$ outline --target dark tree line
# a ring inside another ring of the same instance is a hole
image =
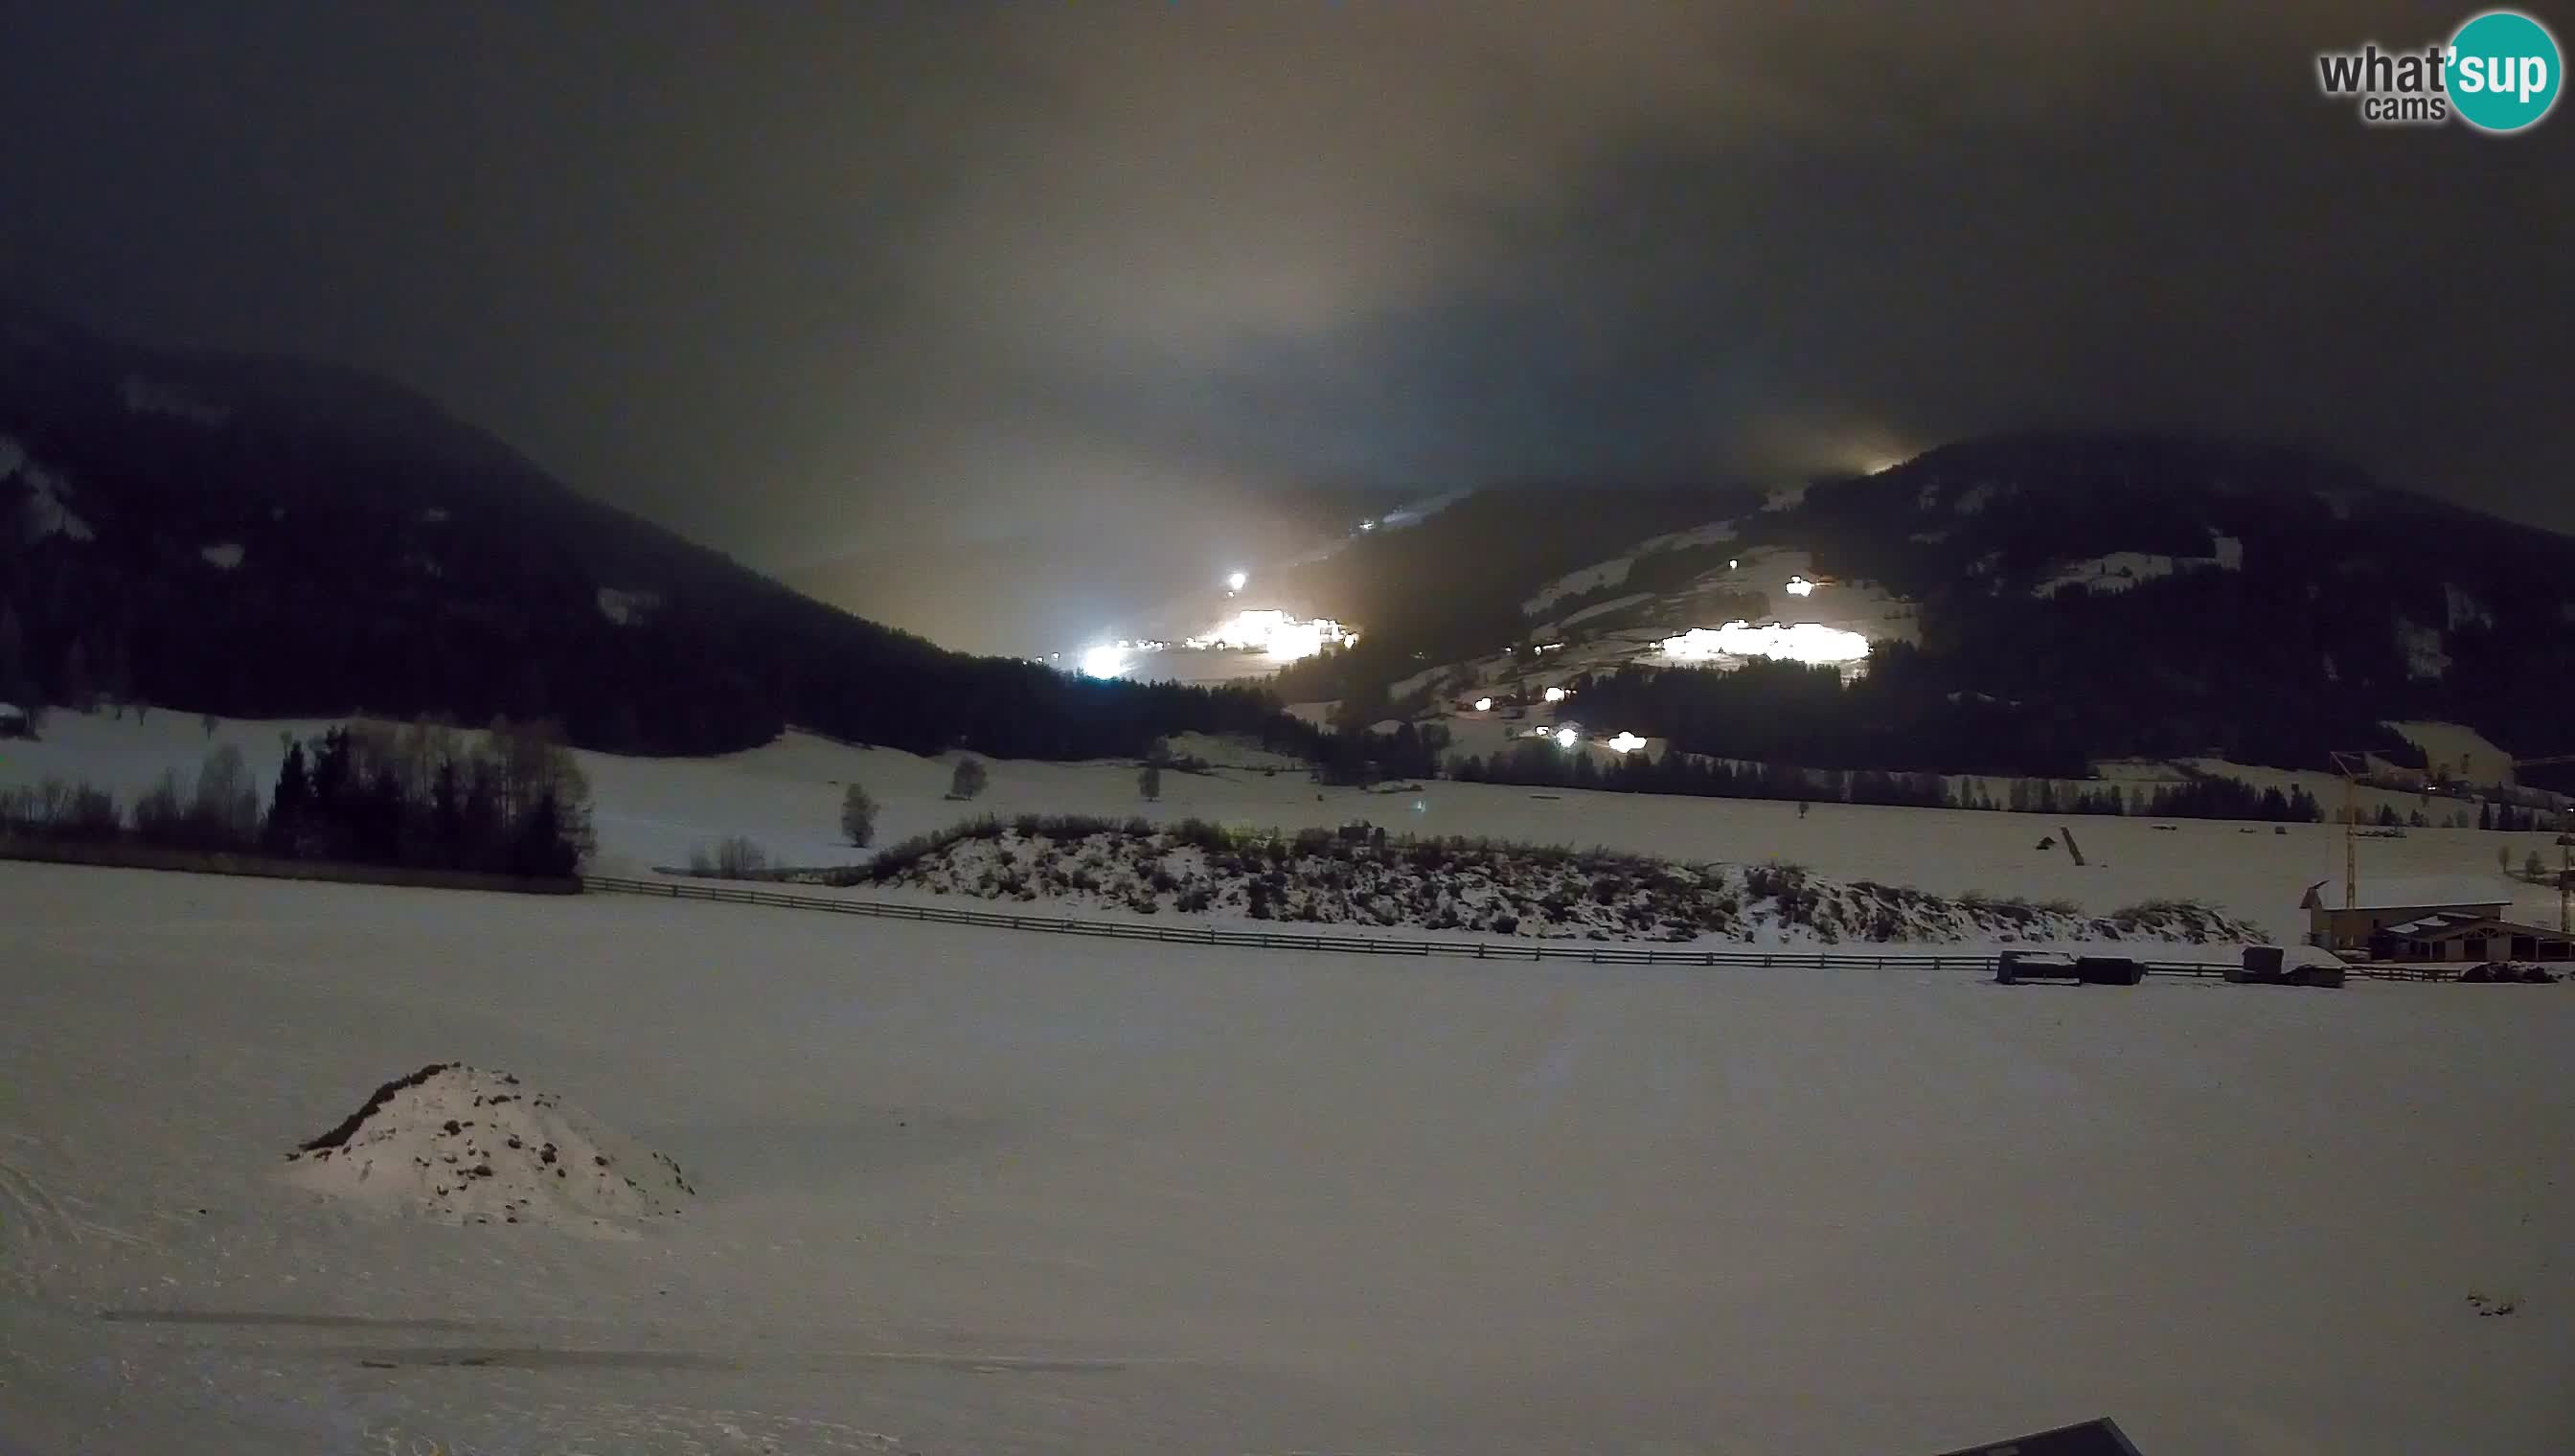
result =
[[[2052,782],[2015,780],[2002,804],[1981,792],[1950,788],[1940,774],[1810,768],[1777,763],[1728,762],[1669,749],[1656,758],[1633,752],[1605,760],[1589,750],[1565,750],[1544,738],[1530,738],[1490,757],[1469,756],[1454,762],[1450,775],[1459,780],[1722,797],[2100,815],[2126,814],[2281,821],[2318,821],[2324,816],[2319,802],[2301,788],[2288,793],[2219,777],[2199,778],[2130,795],[2118,785],[2064,787]]]
[[[260,838],[263,850],[291,857],[553,877],[572,874],[591,845],[588,783],[550,726],[500,724],[474,737],[425,722],[398,728],[375,724],[333,728],[315,738],[288,746]]]
[[[1265,728],[1262,737],[1265,748],[1305,758],[1320,782],[1338,785],[1360,784],[1388,778],[1423,778],[1437,775],[1450,737],[1444,726],[1403,724],[1383,733],[1356,727],[1337,729],[1317,727],[1283,714]]]
[[[1462,781],[1545,785],[1713,797],[1827,801],[1937,807],[1949,803],[1939,776],[1868,770],[1817,770],[1773,763],[1735,763],[1670,750],[1655,758],[1636,752],[1605,760],[1588,750],[1565,750],[1545,738],[1528,738],[1491,757],[1467,756],[1452,764],[1451,776]]]
[[[106,789],[57,781],[0,793],[0,831],[87,841],[130,840],[150,845],[213,852],[256,852],[286,858],[544,877],[570,876],[592,847],[588,783],[549,727],[496,723],[488,732],[470,735],[427,722],[404,727],[365,722],[288,743],[266,811],[240,751],[227,743],[210,751],[192,786],[174,769],[136,800],[129,817]]]

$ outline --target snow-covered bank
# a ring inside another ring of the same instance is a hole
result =
[[[1823,878],[1794,865],[1690,863],[1463,839],[1406,840],[1377,830],[1303,831],[1291,836],[1232,832],[1197,820],[1162,829],[1142,820],[1121,826],[1036,818],[1016,825],[986,819],[928,843],[891,848],[875,865],[875,883],[1005,900],[1296,922],[1418,928],[1537,938],[1798,943],[2153,941],[2238,944],[2263,938],[2257,929],[2202,906],[2158,902],[2091,917],[2068,905],[2041,906],[1985,896],[1949,900],[1907,888]]]
[[[538,898],[0,864],[0,1057],[10,1097],[0,1121],[0,1431],[36,1456],[86,1449],[339,1456],[382,1440],[482,1451],[1265,1452],[1939,1451],[2109,1412],[2144,1451],[2557,1456],[2570,1425],[2575,1184],[2551,1172],[2575,1137],[2575,1093],[2557,1069],[2575,1026],[2566,988],[2362,985],[2331,995],[2155,981],[2116,993],[1997,987],[1963,974],[1441,962],[1100,941],[608,896]],[[372,1216],[280,1180],[278,1153],[329,1126],[390,1071],[449,1056],[520,1069],[677,1159],[701,1195],[630,1241]]]

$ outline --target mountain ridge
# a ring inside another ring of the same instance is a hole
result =
[[[1513,706],[1549,687],[1575,693],[1583,722],[1726,757],[1783,759],[1803,746],[1810,766],[2079,776],[2089,758],[2210,753],[2287,767],[2322,767],[2327,749],[2377,745],[2385,719],[2434,719],[2471,725],[2526,756],[2563,750],[2575,728],[2575,539],[2387,486],[2356,467],[2269,442],[2138,432],[2044,430],[1956,441],[1870,475],[1816,478],[1705,514],[1696,524],[1527,577],[1510,615],[1486,606],[1475,624],[1490,647],[1444,655],[1454,623],[1365,622],[1375,641],[1285,675],[1284,696],[1345,700],[1352,719],[1391,710],[1452,719],[1462,699],[1491,696]],[[1667,640],[1733,622],[1850,633],[1871,643],[1866,664],[1835,674],[1829,692],[1798,681],[1807,668],[1747,656],[1714,660],[1744,673],[1646,682],[1688,666],[1661,650]],[[1759,728],[1760,720],[1802,723],[1802,735]],[[1441,582],[1416,576],[1413,590],[1437,596]]]
[[[766,742],[793,720],[845,737],[932,751],[958,746],[1036,758],[1132,752],[1157,733],[1265,728],[1275,706],[1258,693],[1079,682],[1025,661],[968,657],[809,599],[711,550],[573,490],[504,442],[397,383],[342,366],[120,343],[17,305],[0,308],[0,694],[75,703],[100,694],[226,716],[303,717],[349,713],[558,720],[575,742],[624,752],[713,752]]]

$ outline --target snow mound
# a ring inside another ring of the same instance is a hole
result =
[[[308,1190],[451,1223],[544,1225],[580,1232],[630,1236],[638,1220],[677,1213],[696,1194],[675,1162],[608,1129],[551,1094],[529,1089],[515,1075],[452,1063],[434,1063],[383,1086],[349,1118],[289,1154],[288,1180]]]

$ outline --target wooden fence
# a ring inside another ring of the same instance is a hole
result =
[[[1617,942],[1520,940],[1492,941],[1403,939],[1366,935],[1231,928],[1210,922],[1154,924],[814,895],[737,885],[595,876],[584,879],[586,889],[725,903],[814,910],[882,918],[1134,940],[1312,951],[1528,961],[1562,960],[1597,964],[1967,970],[1993,974],[2000,963],[1997,954],[1879,950],[1690,948]],[[2150,974],[2222,979],[2233,963],[2144,960]],[[2358,978],[2403,979],[2438,978],[2396,968],[2350,967],[2349,974]]]

